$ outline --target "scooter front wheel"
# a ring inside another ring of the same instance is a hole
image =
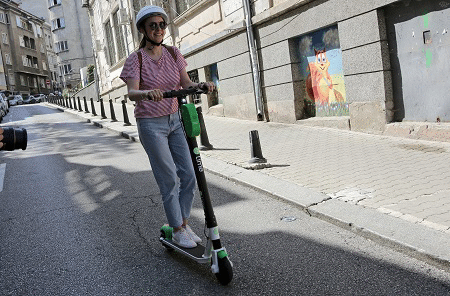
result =
[[[219,272],[215,274],[217,278],[221,285],[226,285],[230,283],[233,277],[233,274],[232,265],[228,257],[223,257],[225,258],[218,258],[218,262]]]

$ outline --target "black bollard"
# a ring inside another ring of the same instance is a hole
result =
[[[86,98],[84,95],[83,97],[85,109],[85,113],[89,113],[87,102]]]
[[[105,112],[103,100],[101,97],[100,101],[101,117],[102,119],[106,119],[107,118]]]
[[[200,106],[196,108],[196,109],[200,125],[200,141],[201,145],[199,149],[204,151],[205,150],[212,150],[214,145],[210,144],[205,125],[204,120],[202,113],[202,109]]]
[[[263,157],[259,138],[258,131],[256,130],[252,130],[254,131],[250,131],[249,137],[250,135],[251,153],[251,158],[248,163],[265,163],[268,161]]]
[[[93,103],[93,98],[91,97],[90,99],[92,112],[93,116],[97,116],[95,109],[94,102]]]
[[[115,114],[114,108],[113,106],[113,102],[111,98],[109,101],[110,108],[111,120],[112,122],[116,122],[117,120]]]
[[[80,98],[79,96],[77,97],[78,103],[79,112],[80,112],[84,111],[82,109]]]
[[[126,104],[125,100],[123,100],[121,101],[122,105],[122,108],[124,120],[124,125],[127,126],[131,125],[127,112]]]

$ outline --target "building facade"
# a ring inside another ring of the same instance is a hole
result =
[[[450,83],[445,77],[449,67],[445,57],[449,56],[450,46],[449,24],[450,4],[446,1],[394,0],[274,0],[257,0],[252,2],[244,0],[171,0],[162,2],[146,0],[125,1],[83,0],[90,13],[92,34],[96,44],[97,65],[99,70],[100,95],[118,99],[126,98],[126,86],[118,78],[126,56],[137,48],[140,37],[133,22],[140,7],[150,4],[161,5],[172,19],[167,31],[165,43],[179,47],[188,62],[188,72],[193,79],[214,81],[218,89],[217,93],[201,98],[204,112],[228,117],[325,126],[372,132],[383,132],[387,123],[394,121],[450,121],[450,100],[445,96]]]
[[[40,18],[20,8],[18,4],[12,1],[0,1],[0,33],[2,37],[1,44],[1,51],[3,71],[0,80],[1,88],[13,92],[19,92],[23,94],[44,93],[48,93],[50,89],[50,75],[49,66],[45,44],[44,31],[48,29],[44,21]]]
[[[53,85],[57,90],[75,88],[81,81],[80,69],[94,63],[92,39],[90,34],[89,19],[87,12],[81,6],[81,0],[22,0],[20,5],[23,9],[39,16],[45,20],[50,27],[50,32],[46,46],[55,53],[51,55],[51,60],[55,62],[52,71]]]

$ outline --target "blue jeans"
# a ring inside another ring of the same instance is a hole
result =
[[[140,140],[149,158],[153,173],[159,187],[165,211],[169,226],[174,227],[179,227],[183,224],[183,219],[188,219],[191,211],[196,183],[196,178],[187,142],[181,124],[178,112],[162,117],[152,118],[139,118],[136,120]]]

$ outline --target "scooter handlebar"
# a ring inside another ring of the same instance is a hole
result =
[[[163,96],[164,98],[183,97],[188,95],[197,94],[204,94],[208,92],[201,89],[195,88],[190,87],[192,88],[176,90],[174,90],[166,92],[163,92]]]

